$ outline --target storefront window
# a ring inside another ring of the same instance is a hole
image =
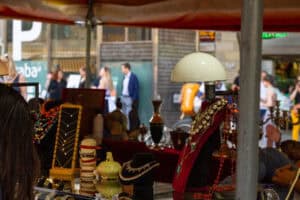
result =
[[[103,26],[103,41],[106,42],[112,42],[121,41],[125,41],[125,28],[123,27],[106,26],[105,26]]]
[[[131,41],[138,41],[151,40],[151,29],[149,28],[128,28],[128,40]]]

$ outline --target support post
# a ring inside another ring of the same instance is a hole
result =
[[[86,78],[85,87],[88,88],[90,87],[91,83],[91,68],[90,63],[91,39],[92,29],[93,29],[95,24],[93,22],[94,17],[93,8],[93,0],[89,0],[88,3],[88,11],[86,19],[86,28],[87,32],[86,37]]]
[[[153,98],[157,97],[158,93],[158,63],[159,39],[159,29],[155,28],[153,28],[152,31],[152,42],[153,46],[152,50],[152,54],[153,72]]]
[[[239,127],[238,144],[237,173],[237,185],[236,200],[251,200],[256,199],[257,193],[258,167],[258,128],[260,119],[259,116],[259,87],[261,68],[261,59],[262,43],[261,39],[262,31],[263,1],[261,0],[243,0],[241,34],[241,59],[240,84],[241,86],[239,98],[239,107],[240,111],[238,129]]]
[[[46,35],[47,33],[46,40],[47,56],[47,68],[48,70],[46,71],[50,72],[52,68],[52,64],[53,50],[52,35],[51,37],[52,28],[52,24],[47,24],[46,29],[47,30]]]
[[[86,78],[85,87],[88,88],[90,87],[91,81],[91,73],[90,58],[91,42],[91,34],[92,28],[90,24],[87,24],[86,27],[87,31],[86,40]]]

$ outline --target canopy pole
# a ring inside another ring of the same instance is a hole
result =
[[[240,75],[240,86],[241,86],[239,98],[239,106],[240,112],[238,126],[239,129],[238,142],[237,173],[237,185],[236,200],[251,200],[256,199],[257,193],[258,169],[258,128],[260,119],[259,116],[259,91],[260,83],[261,63],[262,41],[261,37],[262,33],[263,0],[243,0],[241,34],[241,47],[240,62],[241,66]]]
[[[88,88],[90,87],[91,83],[91,69],[90,60],[91,42],[91,37],[93,25],[93,16],[94,18],[93,9],[93,0],[89,0],[88,3],[88,11],[86,19],[86,31],[87,29],[86,36],[86,78],[85,87]]]

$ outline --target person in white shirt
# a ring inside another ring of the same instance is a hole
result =
[[[263,120],[265,120],[270,116],[269,109],[270,107],[274,107],[276,102],[277,97],[275,89],[273,86],[273,78],[272,76],[267,74],[263,79],[262,81],[264,88],[265,86],[266,93],[265,98],[260,100],[260,105],[267,109],[264,117]],[[266,124],[263,125],[263,135],[260,141],[259,140],[259,145],[261,148],[270,147],[276,147],[275,143],[279,141],[273,141],[271,136],[272,134],[278,136],[276,135],[280,134],[279,130],[276,126],[270,119]],[[270,132],[270,129],[268,133],[268,127],[273,127]],[[277,133],[274,131],[275,129]]]
[[[269,74],[265,71],[262,71],[261,74],[260,89],[260,99],[263,100],[265,100],[267,95],[267,91],[265,85],[263,83],[264,78]],[[260,115],[261,119],[264,119],[265,113],[266,115],[267,107],[265,105],[264,106],[261,100],[260,104]]]

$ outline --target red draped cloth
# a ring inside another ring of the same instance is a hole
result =
[[[225,116],[225,105],[219,108],[219,110],[215,110],[211,117],[208,121],[209,121],[209,125],[207,128],[196,131],[196,133],[190,136],[189,142],[185,146],[183,150],[181,151],[173,181],[173,187],[176,192],[181,193],[185,192],[190,179],[195,179],[195,177],[191,177],[192,172],[193,168],[197,169],[198,173],[201,173],[201,170],[208,170],[206,168],[211,168],[211,173],[217,169],[212,169],[213,166],[207,163],[204,167],[202,163],[201,169],[197,168],[196,164],[199,164],[199,155],[206,156],[212,156],[210,155],[203,155],[203,148],[215,132],[219,130],[219,127]],[[201,109],[201,113],[207,111],[209,106],[216,102],[210,104],[207,102],[203,102]],[[205,121],[204,117],[201,121],[200,125],[202,125],[202,121]],[[211,177],[211,174],[207,175]],[[215,101],[220,101],[219,99]],[[197,121],[197,115],[196,118]]]

